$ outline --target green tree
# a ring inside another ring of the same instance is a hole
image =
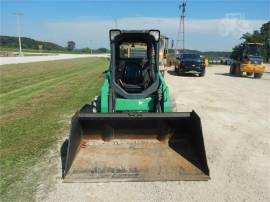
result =
[[[97,51],[99,53],[106,53],[110,51],[106,48],[98,48]]]
[[[68,41],[67,44],[67,50],[71,51],[75,49],[75,45],[76,45],[74,41]]]
[[[246,33],[242,35],[241,39],[242,39],[245,41],[241,44],[240,44],[234,47],[231,54],[231,58],[235,59],[239,59],[241,52],[242,49],[240,48],[243,48],[243,43],[262,43],[264,44],[265,52],[265,53],[263,56],[266,61],[269,61],[270,57],[270,21],[267,21],[269,22],[263,24],[260,29],[261,30],[256,30],[252,33]]]
[[[252,33],[254,34],[247,33],[243,34],[244,35],[240,38],[243,39],[244,39],[246,43],[264,43],[263,37],[261,33],[259,32],[261,31],[256,30]]]
[[[270,21],[262,25],[261,29],[260,30],[261,34],[263,38],[264,42],[268,42],[267,41],[270,37]]]
[[[265,55],[266,61],[270,62],[270,21],[266,22],[268,23],[263,24],[260,30],[263,40],[263,41],[265,45]]]
[[[25,49],[34,49],[38,50],[39,49],[39,45],[41,45],[44,47],[41,49],[46,50],[50,50],[61,51],[65,50],[65,48],[54,43],[42,41],[38,41],[30,38],[25,37],[21,37],[22,44],[22,48]],[[0,36],[0,45],[1,47],[10,48],[18,48],[18,37],[6,36]]]

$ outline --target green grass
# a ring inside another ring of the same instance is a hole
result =
[[[58,132],[67,130],[70,124],[62,120],[72,118],[65,116],[71,115],[85,103],[89,102],[95,95],[99,94],[99,90],[103,77],[102,73],[108,65],[106,59],[90,58],[83,59],[78,59],[22,64],[0,66],[0,102],[1,106],[0,123],[1,134],[0,149],[1,161],[0,159],[1,195],[1,199],[6,201],[17,200],[33,200],[32,196],[35,191],[37,183],[32,181],[28,183],[21,184],[27,174],[31,172],[31,168],[48,150],[58,140],[63,138],[63,133]]]

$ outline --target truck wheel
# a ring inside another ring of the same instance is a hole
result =
[[[201,73],[199,73],[200,78],[201,77],[205,76],[205,71]]]
[[[235,75],[241,77],[243,74],[243,72],[241,72],[240,67],[240,65],[235,65]]]
[[[254,74],[251,72],[246,72],[247,77],[248,76],[252,76]]]
[[[177,73],[178,75],[182,75],[182,72],[181,72],[179,67],[178,66]]]
[[[230,67],[230,73],[229,71],[230,75],[232,75],[234,74],[234,64],[231,64]]]
[[[261,73],[254,73],[254,78],[261,78],[263,74]]]

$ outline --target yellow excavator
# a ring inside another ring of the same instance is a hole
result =
[[[264,45],[260,43],[246,43],[241,46],[240,47],[237,53],[236,60],[231,64],[230,69],[230,74],[233,75],[238,76],[242,76],[245,71],[247,76],[252,76],[254,73],[254,78],[261,78],[264,72],[266,67],[263,63],[263,57]]]

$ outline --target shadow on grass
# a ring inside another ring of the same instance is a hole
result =
[[[67,155],[69,140],[67,139],[66,138],[62,145],[60,149],[61,158],[62,172],[62,177],[64,177],[64,173],[66,164]]]

